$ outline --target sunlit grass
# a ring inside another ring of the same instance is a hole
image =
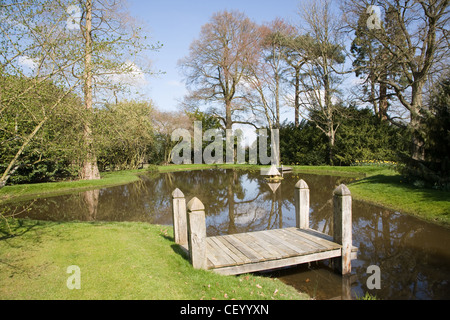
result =
[[[237,299],[255,300],[266,299],[306,299],[306,295],[299,294],[296,290],[278,280],[251,275],[233,276],[223,276],[207,271],[193,269],[186,257],[173,242],[171,227],[138,223],[123,222],[119,223],[66,223],[42,222],[27,220],[14,220],[9,222],[15,236],[10,237],[4,224],[0,224],[0,299],[164,299],[168,300],[179,299],[222,299],[226,300]],[[66,284],[68,278],[67,267],[77,265],[81,272],[81,289],[69,290]]]
[[[405,178],[389,166],[381,166],[377,164],[371,165],[344,167],[320,166],[294,166],[295,172],[301,172],[317,174],[343,175],[355,178],[355,181],[348,184],[350,190],[354,199],[360,200],[385,207],[399,212],[416,216],[427,221],[437,223],[446,226],[450,226],[450,192],[426,188],[418,187],[407,183]]]

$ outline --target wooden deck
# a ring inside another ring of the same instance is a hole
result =
[[[332,258],[340,257],[342,246],[332,241],[331,237],[327,235],[311,229],[301,229],[293,227],[292,228],[278,229],[228,235],[206,237],[206,250],[207,264],[206,269],[225,275],[232,275],[273,269]],[[352,259],[356,258],[357,247],[352,247]],[[188,246],[184,244],[184,249],[188,251]]]
[[[192,198],[187,205],[183,193],[177,188],[172,194],[173,206],[174,238],[176,243],[187,250],[193,268],[210,270],[222,274],[229,275],[268,270],[332,258],[334,269],[344,275],[351,273],[351,260],[356,258],[357,248],[352,245],[352,208],[350,191],[345,185],[341,185],[333,191],[333,237],[309,228],[309,188],[304,180],[299,180],[295,186],[294,199],[296,214],[296,227],[218,236],[206,237],[205,208],[202,202],[196,197]]]

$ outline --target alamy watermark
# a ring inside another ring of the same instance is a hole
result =
[[[192,164],[192,159],[195,164],[207,163],[205,164],[223,164],[225,158],[225,163],[230,164],[235,163],[242,164],[246,163],[248,149],[248,164],[257,164],[259,158],[259,163],[263,165],[274,164],[279,164],[279,129],[270,129],[270,157],[269,154],[268,141],[269,137],[267,129],[258,129],[257,139],[246,147],[244,146],[245,138],[241,132],[233,133],[232,129],[226,129],[226,137],[224,138],[222,131],[215,129],[208,129],[203,133],[201,121],[194,121],[194,139],[188,129],[177,129],[172,132],[171,139],[173,142],[180,141],[171,151],[171,159],[174,164]],[[211,142],[204,149],[203,142]],[[224,157],[224,140],[226,144]],[[235,150],[235,138],[237,142]]]
[[[366,274],[371,274],[366,281],[366,285],[369,290],[376,289],[381,289],[381,270],[379,266],[375,265],[370,265],[366,270]]]
[[[77,289],[81,289],[81,270],[79,266],[76,265],[72,265],[68,267],[67,268],[66,272],[71,275],[67,278],[66,285],[69,290]]]
[[[66,12],[71,15],[67,18],[66,26],[67,24],[67,29],[72,30],[80,30],[80,23],[82,16],[81,10],[79,6],[74,5],[70,5],[69,7],[68,5]]]
[[[370,15],[366,22],[368,29],[372,30],[373,29],[381,29],[381,10],[379,6],[373,5],[371,5],[367,7],[366,13],[370,14]]]

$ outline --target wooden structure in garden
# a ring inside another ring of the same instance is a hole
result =
[[[344,275],[351,273],[351,260],[356,258],[357,248],[352,245],[352,214],[351,193],[345,185],[341,185],[334,190],[333,199],[334,212],[333,223],[334,235],[330,236],[309,228],[309,186],[301,179],[295,186],[294,194],[296,217],[296,227],[218,236],[206,237],[205,208],[201,201],[195,197],[186,204],[184,195],[178,188],[172,193],[173,203],[172,207],[175,242],[184,248],[189,254],[190,260],[194,268],[211,270],[218,273],[228,275],[239,274],[273,269],[327,259],[332,259],[334,268]]]

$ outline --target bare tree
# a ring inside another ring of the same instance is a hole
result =
[[[173,132],[177,129],[184,129],[188,130],[193,134],[193,124],[191,120],[185,112],[165,112],[155,109],[152,112],[152,122],[155,129],[160,137],[162,141],[163,159],[165,165],[169,164],[172,160],[172,150],[176,143],[171,140],[171,136]]]
[[[223,11],[213,15],[210,22],[202,27],[199,38],[192,42],[188,56],[180,60],[179,65],[186,76],[186,82],[190,90],[187,100],[205,103],[211,105],[210,113],[215,115],[221,122],[225,129],[232,129],[233,123],[245,123],[254,125],[253,123],[239,119],[239,113],[245,107],[238,101],[241,97],[239,93],[239,88],[249,67],[254,64],[258,53],[257,25],[239,11]],[[219,104],[219,108],[215,108],[215,104]]]
[[[339,101],[338,97],[339,87],[342,81],[340,73],[336,69],[345,62],[345,57],[342,52],[343,48],[340,42],[340,20],[332,11],[331,1],[326,0],[312,2],[304,5],[301,12],[303,24],[304,32],[312,38],[314,42],[304,41],[300,42],[304,47],[302,51],[306,51],[307,58],[306,62],[302,62],[300,82],[304,90],[300,97],[300,104],[303,110],[303,117],[312,121],[326,136],[328,140],[328,163],[333,164],[333,150],[335,143],[336,132],[339,127],[339,123],[336,123],[336,115],[339,109]]]
[[[283,76],[287,68],[286,59],[285,44],[288,38],[292,36],[294,28],[280,19],[276,19],[270,23],[259,27],[259,36],[260,40],[259,47],[259,55],[254,64],[250,65],[244,81],[243,89],[245,92],[245,100],[257,118],[265,118],[269,129],[279,129],[280,125],[283,88]]]

